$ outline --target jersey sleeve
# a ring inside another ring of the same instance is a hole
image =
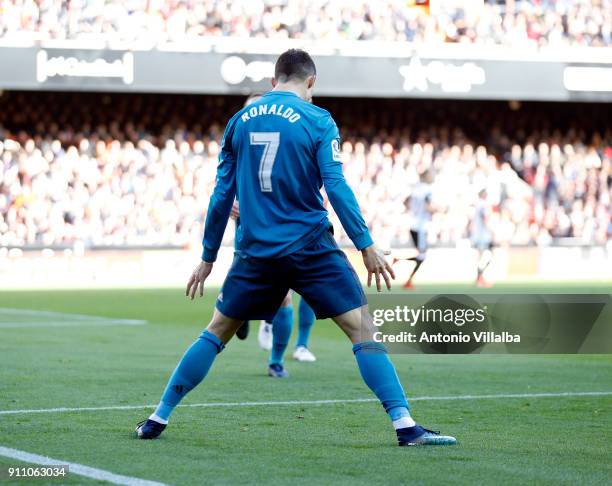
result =
[[[316,155],[320,172],[328,198],[347,234],[357,249],[361,250],[373,244],[373,242],[360,210],[356,197],[346,182],[342,170],[342,164],[340,150],[340,139],[338,129],[332,118],[328,116],[321,130],[322,135],[319,139]]]
[[[227,126],[221,144],[221,149],[217,171],[215,188],[211,197],[207,213],[204,232],[202,260],[208,262],[215,262],[227,224],[236,193],[236,161],[232,146],[232,140],[236,116],[230,120]]]

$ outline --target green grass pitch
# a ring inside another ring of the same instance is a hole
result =
[[[231,406],[203,408],[179,407],[165,433],[156,441],[137,441],[133,432],[136,422],[150,414],[151,408],[117,410],[0,414],[0,445],[126,475],[178,485],[205,484],[463,484],[611,484],[612,396],[593,396],[497,398],[462,400],[416,400],[411,404],[414,417],[428,427],[457,436],[460,445],[446,448],[399,448],[386,414],[377,402],[306,405]],[[179,289],[143,290],[0,292],[0,309],[40,310],[148,321],[140,326],[87,324],[53,327],[52,319],[24,313],[18,327],[10,325],[14,317],[0,316],[0,412],[10,410],[155,404],[176,361],[209,320],[216,291],[210,289],[204,299],[188,302]],[[392,357],[409,397],[612,391],[612,356],[520,356],[468,355],[464,356],[404,355]],[[218,359],[204,383],[187,397],[185,404],[220,402],[299,401],[372,398],[359,376],[349,343],[331,321],[316,322],[310,346],[319,359],[316,363],[296,363],[288,357],[287,367],[292,376],[286,380],[272,380],[265,375],[267,354],[256,346],[256,325],[247,341],[232,341]],[[547,289],[610,292],[610,285],[577,288]],[[74,475],[60,484],[102,484]],[[0,457],[0,470],[16,461]],[[6,483],[42,485],[42,480]],[[494,292],[518,289],[497,285]],[[424,287],[423,291],[440,292],[440,287]],[[457,285],[444,290],[467,290]]]

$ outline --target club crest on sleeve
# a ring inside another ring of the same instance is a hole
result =
[[[341,153],[340,154],[339,140],[335,139],[331,141],[332,157],[334,161],[342,162]]]

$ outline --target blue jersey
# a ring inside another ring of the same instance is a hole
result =
[[[215,188],[210,201],[205,225],[202,260],[210,262],[215,261],[227,223],[233,202],[236,196],[240,203],[240,224],[237,234],[237,248],[246,255],[261,258],[280,258],[300,250],[320,236],[331,226],[320,189],[324,186],[329,199],[346,232],[359,250],[372,245],[372,240],[359,208],[356,198],[344,179],[340,154],[339,131],[329,112],[305,101],[292,92],[271,91],[238,112],[230,119],[223,137]]]

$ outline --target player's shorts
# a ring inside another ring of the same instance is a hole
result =
[[[480,251],[491,250],[493,247],[493,241],[490,233],[486,232],[478,232],[472,236],[471,240],[473,247]]]
[[[367,301],[361,284],[356,273],[344,253],[338,246],[331,232],[326,230],[319,238],[302,249],[285,257],[269,259],[251,257],[236,251],[233,262],[216,302],[217,309],[226,316],[237,319],[273,319],[289,289],[292,289],[302,296],[314,311],[318,319],[333,317],[365,305]]]
[[[425,229],[411,229],[410,232],[413,242],[419,253],[416,259],[424,259],[427,248],[427,241]]]

